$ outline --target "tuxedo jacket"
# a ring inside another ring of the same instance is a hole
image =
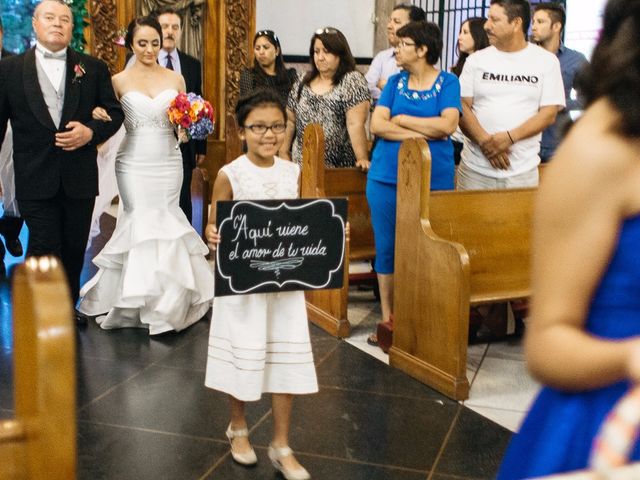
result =
[[[67,48],[67,57],[64,104],[59,129],[55,125],[50,115],[43,97],[37,75],[35,49],[33,48],[24,53],[4,59],[0,63],[0,138],[4,138],[8,120],[12,123],[16,196],[17,200],[40,200],[53,198],[62,188],[67,196],[73,198],[93,198],[98,192],[97,145],[111,137],[119,128],[124,118],[121,107],[114,93],[109,72],[103,61]],[[65,151],[55,145],[55,133],[66,130],[65,125],[71,121],[78,121],[93,130],[93,138],[88,144],[74,151]],[[110,123],[92,119],[91,112],[97,106],[103,107],[111,118]],[[80,64],[84,70],[85,74],[76,74],[74,68]]]
[[[178,53],[180,63],[181,73],[185,80],[186,88],[187,93],[192,92],[198,95],[202,95],[202,85],[201,62],[195,58],[179,50]],[[183,162],[191,168],[195,168],[195,158],[196,154],[206,154],[206,140],[199,141],[193,140],[189,142],[181,145],[181,150],[183,158]]]

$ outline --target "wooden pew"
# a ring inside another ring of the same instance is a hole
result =
[[[399,158],[394,295],[394,339],[390,354],[390,364],[452,398],[462,400],[468,398],[469,384],[466,375],[467,349],[470,305],[489,303],[525,298],[530,295],[529,270],[531,218],[535,189],[430,192],[430,153],[425,140],[410,139],[403,142]]]
[[[343,338],[349,336],[350,328],[347,313],[347,308],[349,281],[348,273],[349,261],[371,260],[375,255],[375,250],[369,210],[365,192],[366,184],[366,174],[355,168],[324,168],[324,135],[320,125],[312,124],[305,129],[303,147],[303,161],[301,183],[301,197],[308,198],[331,197],[347,197],[349,202],[348,211],[348,220],[350,224],[350,241],[347,242],[344,284],[342,289],[306,291],[307,309],[310,320],[332,335]]]
[[[58,261],[50,257],[31,258],[16,269],[13,285],[14,377],[15,419],[0,421],[0,478],[15,480],[72,480],[76,478],[76,405],[75,328],[67,284]]]

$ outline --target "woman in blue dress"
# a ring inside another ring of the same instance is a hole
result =
[[[640,83],[640,0],[610,0],[605,9],[603,30],[590,65],[584,73],[582,90],[588,109],[570,131],[547,168],[540,189],[534,219],[532,285],[534,291],[531,320],[527,325],[525,348],[528,367],[535,378],[545,385],[508,449],[498,479],[505,480],[528,478],[588,468],[593,441],[604,419],[618,399],[640,380],[640,187],[640,97],[637,90]],[[640,461],[640,449],[636,444],[630,459]]]
[[[393,283],[396,213],[396,195],[398,155],[402,140],[415,137],[427,139],[432,159],[431,190],[454,189],[454,165],[453,146],[449,136],[456,130],[461,109],[460,86],[457,76],[434,67],[441,55],[443,41],[439,27],[433,23],[421,21],[408,23],[396,32],[399,42],[396,48],[396,61],[403,71],[389,78],[371,118],[371,131],[377,138],[373,152],[366,190],[367,199],[370,207],[376,252],[375,268],[378,277],[383,321],[388,321],[393,313]],[[376,344],[377,340],[373,334],[369,339],[369,343]]]

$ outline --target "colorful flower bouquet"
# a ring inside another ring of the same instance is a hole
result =
[[[199,140],[203,140],[214,131],[214,110],[210,103],[200,96],[193,93],[179,93],[172,101],[167,111],[170,122],[178,128],[178,137],[180,141],[187,141],[192,139]]]

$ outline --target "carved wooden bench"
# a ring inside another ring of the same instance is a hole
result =
[[[448,396],[458,400],[467,399],[469,390],[466,369],[470,305],[490,303],[526,298],[530,295],[530,233],[535,189],[430,192],[430,153],[425,140],[410,139],[403,142],[399,156],[394,295],[394,337],[390,355],[391,364]]]
[[[76,379],[75,356],[76,342],[75,321],[64,274],[56,259],[49,257],[31,258],[16,268],[13,285],[14,375],[15,419],[0,421],[0,479],[57,480],[72,480],[76,478]]]
[[[351,331],[347,313],[347,308],[349,281],[348,270],[350,261],[373,260],[375,252],[369,209],[366,197],[366,173],[354,168],[326,168],[324,164],[324,135],[320,125],[312,124],[305,129],[303,147],[303,160],[301,182],[301,197],[308,198],[331,197],[348,197],[348,219],[350,226],[350,239],[347,243],[345,267],[345,281],[342,289],[311,291],[306,292],[307,308],[309,319],[329,333],[338,337],[347,337]],[[362,280],[362,276],[351,275],[351,280]],[[375,273],[367,274],[369,278],[375,278]]]

